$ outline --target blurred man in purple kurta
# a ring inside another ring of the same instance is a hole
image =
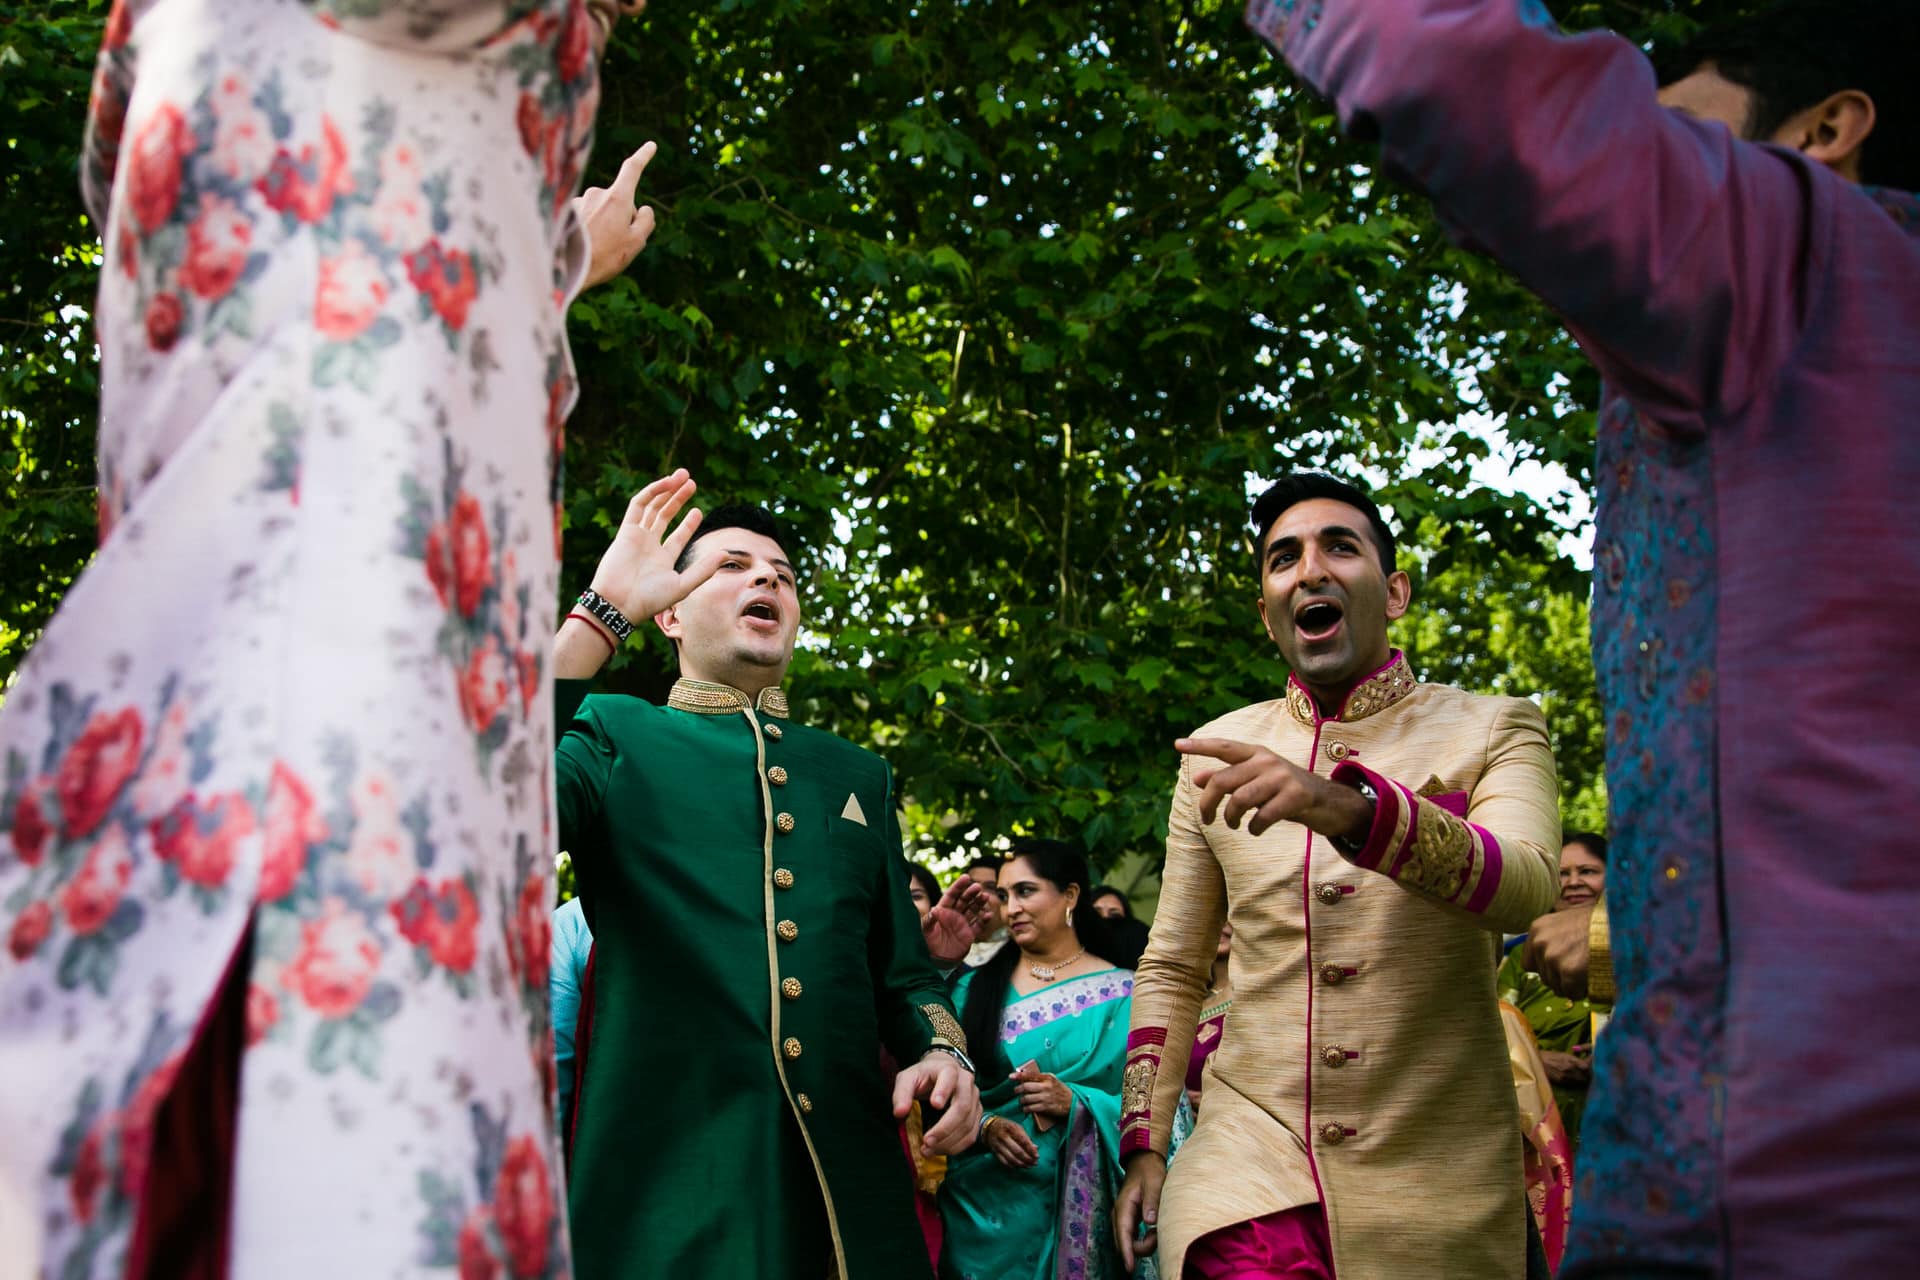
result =
[[[1920,25],[1911,0],[1793,0],[1712,35],[1662,88],[1639,49],[1610,35],[1562,36],[1538,0],[1252,0],[1247,17],[1357,134],[1381,143],[1383,170],[1426,191],[1461,237],[1503,262],[1562,314],[1610,385],[1599,428],[1593,641],[1609,726],[1608,779],[1618,840],[1609,888],[1618,1009],[1597,1053],[1566,1276],[1874,1276],[1908,1274],[1920,1252],[1920,1028],[1906,1001],[1920,967],[1920,689],[1920,241],[1920,122],[1913,65]]]

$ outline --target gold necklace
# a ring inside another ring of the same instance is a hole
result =
[[[1036,978],[1042,981],[1052,981],[1055,977],[1058,970],[1071,967],[1087,954],[1084,947],[1072,957],[1060,963],[1056,966],[1048,966],[1033,962],[1029,962],[1029,972]]]

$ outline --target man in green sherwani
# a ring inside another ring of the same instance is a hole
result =
[[[560,737],[555,767],[561,847],[569,849],[595,946],[575,1042],[579,1070],[569,1187],[576,1273],[586,1279],[664,1276],[692,1280],[897,1280],[930,1275],[897,1123],[917,1097],[946,1114],[926,1132],[925,1153],[954,1153],[975,1141],[980,1102],[960,1030],[909,897],[888,764],[835,736],[791,722],[782,688],[800,618],[794,573],[770,515],[739,508],[703,527],[699,511],[671,527],[695,486],[679,471],[637,494],[583,601],[555,637]],[[665,708],[625,696],[586,696],[586,685],[636,620],[649,617],[677,644],[681,675]],[[882,1044],[906,1067],[889,1086],[879,1065]]]

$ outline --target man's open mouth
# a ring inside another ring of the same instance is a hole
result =
[[[1297,610],[1294,617],[1296,628],[1302,639],[1311,642],[1327,639],[1337,632],[1344,618],[1344,611],[1338,604],[1324,599],[1309,602]]]
[[[742,611],[742,617],[778,626],[780,619],[779,611],[772,603],[762,600],[758,600],[748,604]]]

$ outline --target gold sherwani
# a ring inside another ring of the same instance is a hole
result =
[[[1501,1280],[1525,1275],[1525,1205],[1518,1119],[1494,984],[1497,930],[1520,931],[1554,903],[1559,825],[1554,765],[1543,716],[1532,703],[1417,682],[1401,654],[1352,692],[1338,717],[1322,719],[1306,691],[1291,683],[1285,698],[1240,709],[1194,733],[1262,746],[1319,775],[1370,784],[1380,798],[1366,847],[1347,857],[1299,824],[1281,823],[1258,837],[1198,818],[1192,759],[1184,761],[1172,798],[1162,895],[1148,948],[1137,972],[1123,1103],[1123,1152],[1165,1151],[1222,922],[1232,920],[1234,1002],[1223,1043],[1207,1062],[1199,1125],[1170,1167],[1159,1216],[1161,1275],[1180,1276],[1188,1246],[1205,1233],[1301,1205],[1324,1203],[1341,1280]]]

